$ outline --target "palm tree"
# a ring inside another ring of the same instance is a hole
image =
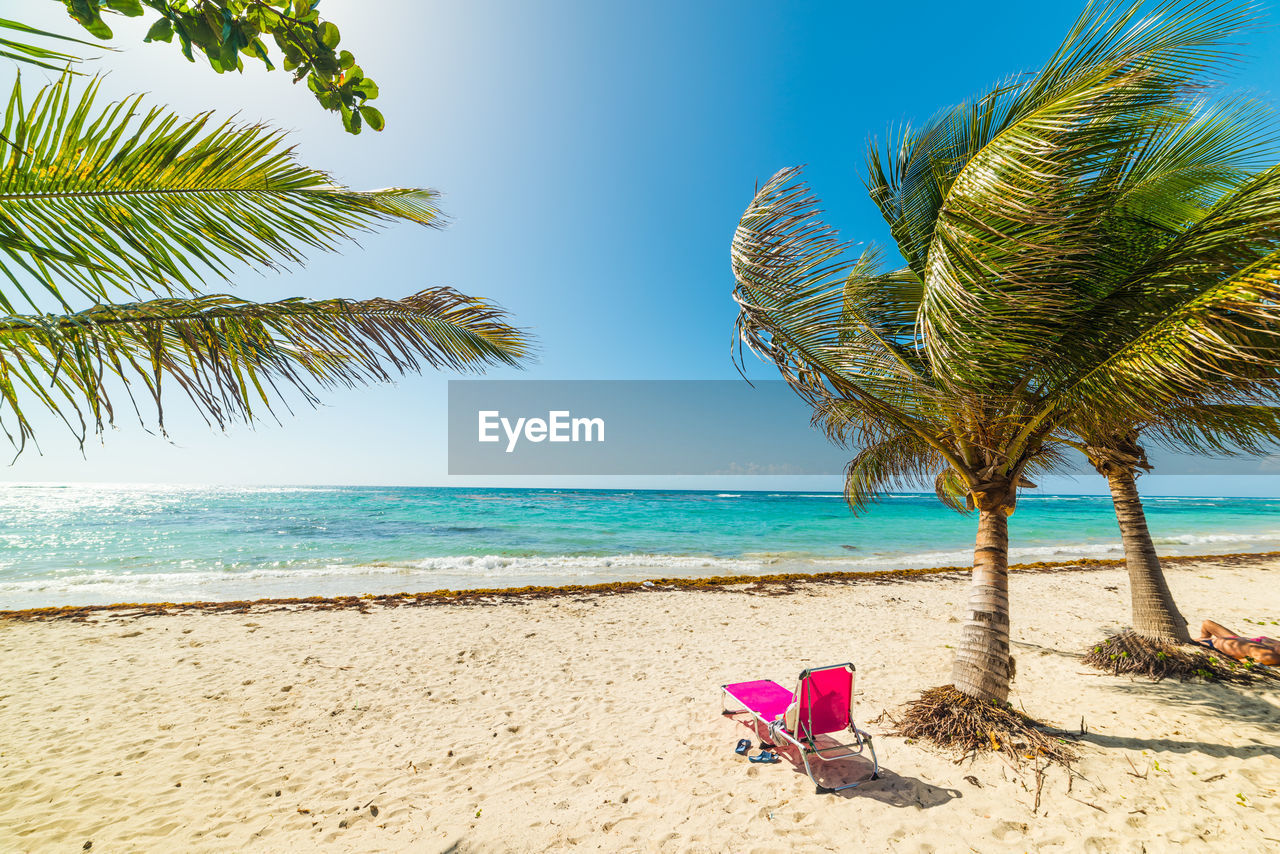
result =
[[[1275,443],[1280,440],[1280,407],[1239,403],[1197,403],[1184,406],[1165,414],[1160,421],[1081,436],[1077,447],[1084,452],[1097,472],[1107,479],[1123,543],[1130,584],[1133,633],[1151,644],[1138,643],[1158,654],[1166,644],[1188,644],[1191,640],[1186,621],[1171,594],[1150,534],[1137,488],[1136,477],[1152,468],[1140,440],[1145,436],[1175,451],[1223,456],[1245,454],[1263,455],[1273,451]]]
[[[977,508],[979,520],[969,611],[953,666],[954,687],[970,699],[1003,701],[1008,694],[1007,519],[1028,476],[1057,464],[1072,437],[1163,418],[1188,399],[1203,399],[1207,385],[1235,384],[1230,403],[1247,394],[1266,346],[1275,342],[1276,233],[1266,225],[1280,212],[1280,167],[1252,175],[1219,174],[1220,194],[1176,236],[1135,253],[1130,221],[1176,217],[1184,196],[1169,192],[1192,182],[1176,165],[1184,148],[1241,140],[1214,130],[1246,108],[1196,106],[1201,76],[1226,60],[1224,41],[1248,21],[1246,11],[1171,2],[1156,19],[1138,20],[1141,5],[1087,11],[1041,73],[1011,82],[872,153],[870,187],[907,267],[883,274],[873,254],[842,262],[843,248],[792,169],[781,172],[760,189],[739,224],[732,247],[741,336],[814,405],[816,420],[860,449],[848,472],[847,491],[855,507],[884,487],[931,472],[943,500]],[[1158,170],[1130,168],[1135,150],[1163,152]]]
[[[1014,447],[1026,419],[1016,417],[1022,399],[1012,394],[952,395],[944,369],[916,340],[914,310],[922,296],[920,281],[909,269],[880,273],[878,255],[869,251],[851,264],[839,260],[844,249],[834,231],[819,222],[817,204],[794,170],[783,170],[760,188],[735,232],[732,255],[739,309],[738,333],[747,346],[778,367],[785,379],[813,406],[815,419],[831,436],[859,448],[846,473],[846,499],[857,510],[886,488],[932,475],[940,498],[952,506],[977,507],[978,527],[968,617],[954,661],[952,680],[957,689],[974,699],[1005,701],[1011,675],[1007,592],[1008,520],[1025,477],[1058,459],[1047,433],[1040,432]]]
[[[34,433],[26,412],[32,404],[57,414],[84,440],[90,422],[99,432],[113,418],[112,392],[144,385],[163,427],[162,384],[176,384],[211,423],[221,426],[279,404],[287,387],[314,403],[315,389],[380,381],[424,366],[475,369],[487,364],[516,364],[530,352],[526,334],[508,324],[499,308],[446,288],[427,289],[402,300],[292,300],[260,304],[200,291],[208,279],[230,279],[237,261],[268,268],[304,261],[305,250],[332,250],[343,240],[396,219],[441,226],[436,192],[412,188],[358,192],[336,184],[328,174],[299,164],[281,133],[259,125],[215,124],[208,113],[186,120],[160,108],[145,108],[139,96],[99,107],[97,79],[78,91],[70,75],[26,98],[15,82],[0,135],[0,267],[10,286],[0,289],[0,423],[19,450]]]
[[[1110,321],[1101,319],[1102,313],[1131,312],[1144,287],[1155,309],[1148,323],[1134,325],[1119,355],[1129,364],[1120,373],[1127,385],[1150,377],[1159,398],[1103,399],[1101,408],[1078,398],[1075,415],[1063,422],[1064,443],[1084,452],[1110,485],[1131,579],[1134,632],[1157,645],[1189,642],[1189,633],[1162,573],[1136,489],[1136,476],[1147,464],[1139,433],[1175,450],[1214,454],[1266,454],[1280,435],[1275,407],[1277,339],[1263,318],[1274,287],[1276,193],[1275,135],[1267,126],[1268,112],[1244,101],[1227,101],[1211,107],[1203,101],[1203,59],[1170,54],[1166,71],[1183,79],[1183,103],[1163,104],[1165,114],[1098,163],[1098,191],[1105,214],[1098,222],[1092,250],[1101,256],[1090,274],[1068,282],[1052,299],[1076,302],[1063,311],[1057,346],[1045,350],[1047,360],[1066,360],[1078,342],[1094,342]],[[1163,4],[1164,19],[1209,28],[1231,14],[1230,3],[1197,8],[1190,4]],[[921,134],[924,144],[912,152],[914,169],[946,173],[956,154],[953,145]],[[894,199],[893,183],[872,153],[873,197]],[[1207,311],[1213,300],[1220,300],[1212,326],[1190,320],[1195,312]],[[1002,291],[1014,302],[1024,299],[1016,282],[1004,282]],[[1162,372],[1142,360],[1169,358]],[[1195,348],[1202,342],[1211,356],[1199,362]],[[892,226],[899,221],[891,209],[884,211]],[[1136,3],[1117,22],[1139,11]],[[1203,252],[1201,268],[1194,253]]]
[[[1090,464],[1107,480],[1121,537],[1129,577],[1133,631],[1155,641],[1184,644],[1190,643],[1187,621],[1178,608],[1165,578],[1146,520],[1136,482],[1139,472],[1150,469],[1145,450],[1139,443],[1139,431],[1132,429],[1123,432],[1113,431],[1085,445]]]

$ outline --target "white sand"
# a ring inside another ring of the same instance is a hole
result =
[[[802,666],[855,661],[862,723],[912,697],[916,690],[945,682],[966,582],[954,579],[804,588],[781,597],[722,592],[654,592],[606,598],[348,612],[200,614],[139,618],[104,616],[87,623],[0,623],[0,851],[121,851],[540,851],[570,848],[615,851],[1074,851],[1280,851],[1280,688],[1133,682],[1087,671],[1076,653],[1128,619],[1127,591],[1121,570],[1013,575],[1012,602],[1018,671],[1013,700],[1039,719],[1089,731],[1069,794],[1063,770],[1050,770],[1035,812],[1033,779],[990,757],[963,764],[895,737],[877,737],[883,779],[839,795],[820,795],[790,763],[755,767],[731,752],[746,728],[720,715],[719,683],[768,676],[790,685]],[[1244,621],[1280,619],[1280,561],[1259,567],[1171,567],[1169,582],[1194,623],[1209,615],[1242,632],[1278,634]]]

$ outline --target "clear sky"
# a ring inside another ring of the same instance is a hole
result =
[[[899,122],[918,121],[1014,72],[1039,65],[1062,39],[1081,2],[879,3],[652,2],[638,5],[591,2],[423,2],[419,0],[324,0],[321,11],[341,28],[343,44],[379,84],[387,130],[353,137],[285,74],[250,68],[242,75],[216,76],[204,63],[188,64],[173,45],[143,45],[141,27],[120,18],[104,91],[114,98],[140,90],[186,114],[211,108],[292,129],[302,158],[354,187],[431,186],[441,190],[453,225],[441,232],[400,225],[285,274],[244,270],[233,292],[248,298],[401,296],[438,283],[497,300],[540,338],[540,361],[522,373],[495,370],[490,376],[548,379],[725,379],[737,376],[729,358],[733,316],[727,243],[755,184],[782,167],[803,163],[832,220],[851,239],[886,244],[889,235],[861,185],[864,144]],[[477,484],[446,477],[445,428],[446,374],[426,374],[388,386],[328,394],[323,408],[215,434],[172,396],[167,410],[171,442],[148,434],[126,419],[82,454],[64,428],[42,420],[39,441],[0,476],[9,481],[163,481],[241,483]],[[1280,74],[1280,36],[1272,25],[1250,37],[1247,63],[1233,84],[1275,105]],[[74,33],[59,1],[4,0],[0,15]],[[626,485],[719,486],[709,481],[631,479]],[[1234,492],[1275,491],[1244,479]],[[24,88],[50,75],[26,70]],[[813,488],[817,482],[799,481],[765,486]]]

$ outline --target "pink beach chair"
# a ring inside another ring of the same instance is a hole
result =
[[[800,674],[795,694],[773,680],[761,680],[723,685],[722,714],[730,716],[746,712],[761,726],[767,728],[769,740],[774,744],[789,743],[798,750],[806,771],[820,794],[856,787],[866,780],[835,787],[826,787],[815,777],[810,758],[829,762],[863,754],[864,749],[869,753],[872,765],[871,780],[878,779],[878,764],[870,735],[854,726],[852,704],[855,667],[850,663],[803,670]],[[846,732],[853,734],[852,742],[819,745],[818,737]],[[798,706],[794,732],[787,728],[784,718],[787,709],[798,697]],[[741,705],[743,709],[728,709],[728,697]]]

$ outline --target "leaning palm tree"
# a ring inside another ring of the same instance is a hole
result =
[[[1130,574],[1136,635],[1154,642],[1148,657],[1163,658],[1161,646],[1189,641],[1186,625],[1164,580],[1133,480],[1146,455],[1135,440],[1139,432],[1173,449],[1203,454],[1268,453],[1279,434],[1274,404],[1279,353],[1274,333],[1255,311],[1269,299],[1276,248],[1275,168],[1276,148],[1268,111],[1246,102],[1228,101],[1211,106],[1203,103],[1202,62],[1173,54],[1166,69],[1172,79],[1183,78],[1181,102],[1162,102],[1152,124],[1092,162],[1097,171],[1089,177],[1099,218],[1079,233],[1094,232],[1083,248],[1097,256],[1081,268],[1088,275],[1063,277],[1055,288],[1050,274],[1025,291],[1017,281],[998,281],[1005,313],[1042,299],[1061,316],[1058,330],[1038,343],[1048,364],[1067,365],[1073,349],[1099,341],[1110,320],[1101,315],[1131,312],[1134,298],[1151,298],[1156,309],[1152,324],[1119,332],[1130,362],[1120,375],[1128,383],[1142,383],[1149,368],[1140,358],[1170,357],[1174,379],[1162,384],[1160,371],[1151,371],[1152,385],[1142,399],[1106,399],[1101,411],[1080,398],[1063,427],[1082,441],[1063,440],[1085,453],[1110,484]],[[963,126],[973,117],[962,113],[935,124],[945,132],[911,135],[911,150],[886,165],[872,152],[872,191],[895,232],[937,235],[938,224],[946,225],[946,201],[929,220],[937,187],[910,174],[962,174],[971,164],[966,155],[959,156],[947,127]],[[1230,3],[1207,7],[1170,3],[1160,9],[1167,18],[1206,27],[1231,11]],[[1222,300],[1210,328],[1189,321],[1190,312],[1204,311],[1214,298]],[[1080,244],[1063,246],[1061,272],[1070,272]],[[1041,231],[1035,246],[1047,246],[1059,236]],[[1202,342],[1213,355],[1197,364],[1196,347]],[[959,253],[964,264],[983,264],[986,257]],[[1161,339],[1181,328],[1186,339],[1175,343]],[[978,222],[978,228],[1004,225]]]
[[[529,353],[529,341],[496,307],[446,288],[432,288],[400,300],[296,300],[259,304],[202,291],[210,280],[227,282],[241,263],[268,268],[303,262],[308,251],[331,250],[354,235],[399,219],[437,228],[442,223],[435,191],[415,189],[353,191],[297,161],[283,134],[260,125],[217,124],[208,113],[187,120],[160,108],[146,108],[139,96],[99,106],[97,79],[82,87],[67,75],[28,100],[15,82],[0,135],[0,268],[8,283],[0,289],[0,425],[19,449],[33,436],[29,407],[46,408],[84,437],[113,419],[113,397],[144,386],[163,430],[162,386],[175,385],[218,427],[280,404],[291,387],[312,403],[317,389],[386,380],[424,366],[472,369],[494,364],[516,364]]]
[[[871,256],[843,262],[843,248],[792,171],[785,170],[760,189],[740,223],[732,248],[741,336],[814,405],[819,422],[859,447],[846,482],[853,502],[903,478],[933,472],[943,500],[979,510],[972,594],[952,673],[957,702],[1004,702],[1009,686],[1007,583],[1008,522],[1020,489],[1036,469],[1052,468],[1083,423],[1096,430],[1161,417],[1214,382],[1245,382],[1256,375],[1259,343],[1274,342],[1276,257],[1243,249],[1276,240],[1262,227],[1280,199],[1280,170],[1266,170],[1222,194],[1209,215],[1145,255],[1142,265],[1128,264],[1126,217],[1154,205],[1161,189],[1141,171],[1126,168],[1135,147],[1154,143],[1194,112],[1200,76],[1226,59],[1223,44],[1249,17],[1227,7],[1172,3],[1155,20],[1137,20],[1141,5],[1088,11],[1044,69],[950,112],[871,158],[871,188],[907,267],[881,273]]]
[[[1158,678],[1208,673],[1217,677],[1236,677],[1230,668],[1224,671],[1214,658],[1175,649],[1191,642],[1187,621],[1180,610],[1167,583],[1147,522],[1137,487],[1137,477],[1152,468],[1142,441],[1150,440],[1170,450],[1216,456],[1257,455],[1272,453],[1280,438],[1280,407],[1259,404],[1198,402],[1187,404],[1163,415],[1161,420],[1081,436],[1077,447],[1099,474],[1107,479],[1121,535],[1130,587],[1131,627],[1092,647],[1085,660],[1102,669],[1150,675]]]
[[[1183,108],[1169,114],[1119,148],[1099,170],[1111,183],[1098,181],[1099,193],[1113,193],[1106,216],[1099,220],[1092,251],[1103,257],[1100,273],[1078,282],[1064,282],[1058,301],[1084,295],[1076,310],[1113,293],[1107,289],[1150,271],[1154,273],[1180,242],[1194,240],[1197,229],[1217,229],[1230,216],[1252,217],[1253,222],[1237,222],[1217,252],[1234,252],[1236,268],[1265,260],[1276,244],[1268,234],[1275,216],[1266,197],[1269,180],[1264,167],[1277,159],[1274,134],[1268,131],[1269,112],[1248,102],[1230,101],[1210,106],[1190,98]],[[1112,422],[1108,424],[1081,402],[1070,445],[1083,452],[1110,484],[1131,581],[1134,633],[1152,642],[1145,659],[1164,673],[1168,667],[1165,646],[1191,640],[1161,569],[1137,493],[1135,478],[1145,465],[1145,453],[1137,442],[1139,432],[1174,450],[1213,454],[1268,453],[1278,436],[1274,399],[1275,338],[1268,332],[1247,340],[1243,328],[1230,331],[1240,355],[1229,374],[1204,373],[1201,385],[1173,404],[1164,405],[1158,419],[1148,408],[1125,415],[1108,405]],[[937,190],[918,176],[944,175],[969,160],[957,154],[950,126],[960,126],[970,118],[963,108],[920,134],[908,134],[910,144],[886,155],[871,153],[872,190],[892,228],[908,233],[933,233],[925,201]],[[1095,336],[1095,316],[1062,311],[1059,338],[1070,348]],[[1203,669],[1199,660],[1183,662],[1191,669]],[[1137,666],[1136,654],[1125,663]]]
[[[761,187],[739,223],[732,246],[740,340],[775,366],[798,393],[813,406],[815,421],[833,437],[859,450],[846,471],[846,498],[856,510],[893,485],[932,476],[940,499],[954,507],[966,506],[979,512],[968,619],[953,663],[952,682],[961,693],[978,700],[1005,702],[1012,674],[1007,601],[1008,519],[1016,505],[1018,490],[1035,471],[1055,466],[1060,454],[1047,430],[1013,446],[1028,419],[1018,416],[1024,401],[1017,393],[953,394],[945,369],[917,341],[914,310],[922,295],[920,280],[908,269],[880,272],[877,255],[871,250],[850,264],[839,259],[845,248],[834,231],[820,222],[817,204],[794,170],[783,170]]]

